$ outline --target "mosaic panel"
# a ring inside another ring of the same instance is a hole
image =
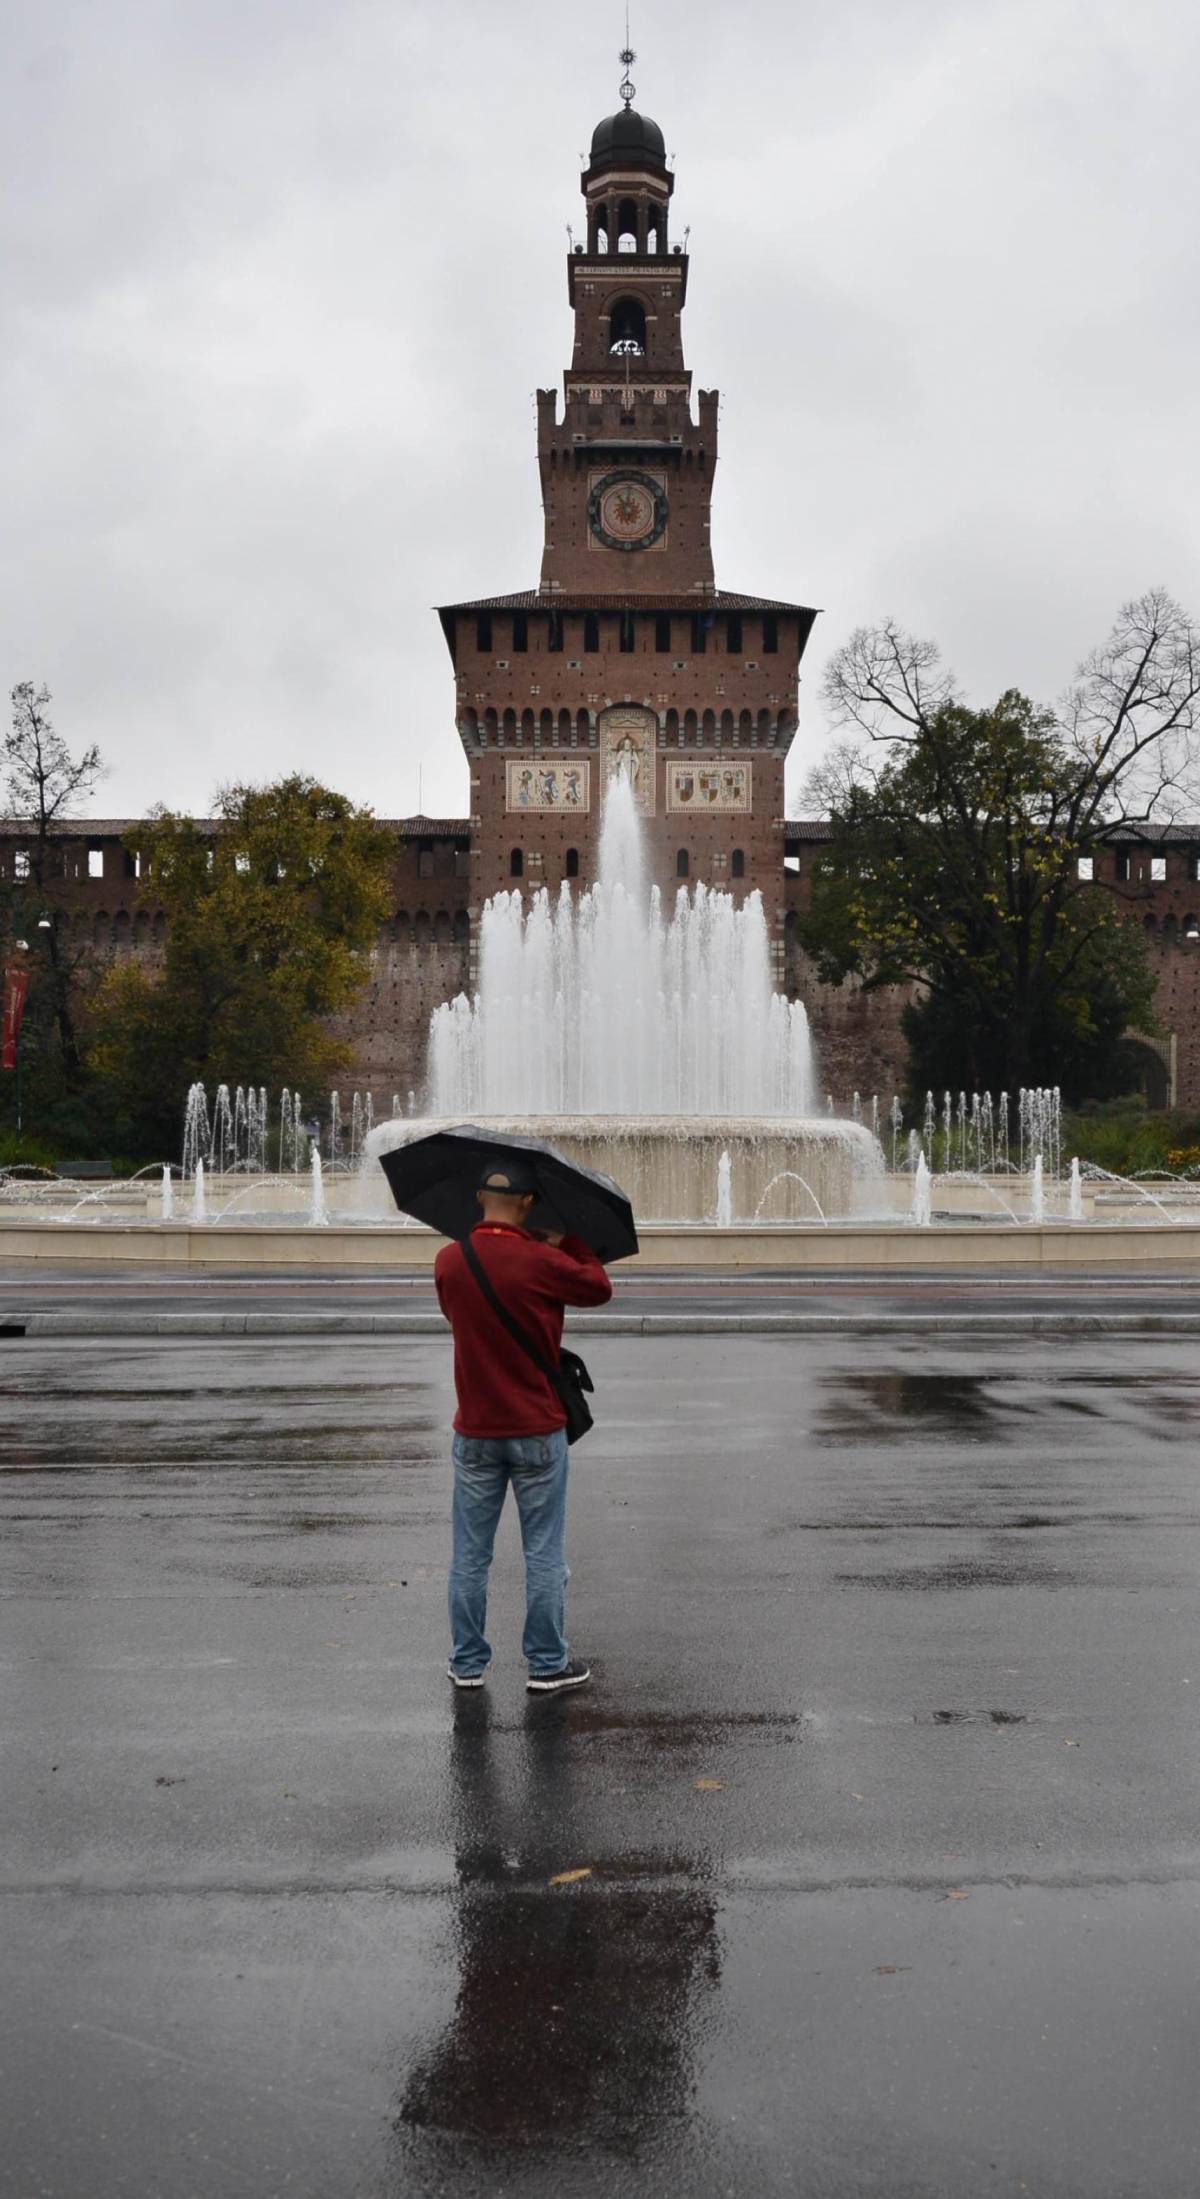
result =
[[[670,763],[667,772],[667,807],[670,812],[679,813],[715,812],[720,813],[748,813],[752,806],[752,765],[748,762],[699,766],[688,763]]]
[[[529,811],[548,812],[587,812],[590,806],[590,764],[586,759],[565,758],[533,762],[509,758],[506,763],[506,807],[509,812]]]

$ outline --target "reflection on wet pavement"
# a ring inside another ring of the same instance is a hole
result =
[[[522,1791],[505,1804],[493,1749],[487,1696],[458,1703],[448,1760],[455,1824],[456,1888],[450,1937],[456,1995],[451,2020],[419,2047],[405,2081],[396,2127],[403,2160],[419,2131],[483,2146],[600,2145],[616,2154],[631,2154],[688,2110],[698,2026],[720,1976],[716,1901],[697,1859],[669,1852],[606,1860],[601,1876],[588,1865],[574,1819],[572,1705],[535,1706],[527,1717]],[[591,1875],[553,1886],[555,1876],[575,1869]]]
[[[856,1443],[866,1438],[906,1444],[916,1432],[932,1440],[1003,1439],[1034,1417],[1043,1429],[1061,1417],[1110,1420],[1122,1408],[1112,1393],[1121,1391],[1126,1412],[1149,1421],[1194,1428],[1200,1409],[1200,1376],[1158,1380],[1116,1373],[1074,1373],[1061,1383],[1032,1379],[1026,1374],[919,1372],[893,1369],[876,1372],[842,1372],[824,1377],[814,1433],[830,1445]]]
[[[590,1347],[604,1414],[572,1469],[570,1626],[596,1677],[590,1693],[547,1704],[523,1695],[520,1548],[506,1519],[494,1574],[495,1670],[481,1695],[454,1697],[445,1678],[448,1358],[441,1342],[30,1347],[11,1363],[0,1449],[1,1883],[12,2018],[0,2011],[0,2088],[14,2191],[225,2199],[235,2190],[321,2199],[822,2199],[928,2199],[1024,2188],[1046,2199],[1172,2199],[1195,2190],[1190,2032],[1200,1860],[1194,1357],[1191,1347],[994,1346],[682,1337]]]

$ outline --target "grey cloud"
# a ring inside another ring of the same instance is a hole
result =
[[[433,603],[535,578],[540,542],[532,390],[557,379],[568,353],[564,224],[579,217],[577,154],[615,98],[622,13],[474,0],[223,5],[102,0],[88,7],[31,3],[8,11],[0,412],[4,422],[0,659],[5,681],[47,679],[67,738],[99,741],[111,763],[104,808],[205,804],[218,780],[305,764],[387,814],[415,807],[420,763],[428,809],[466,809],[447,664]],[[978,0],[964,7],[854,0],[822,17],[768,0],[734,11],[703,0],[637,0],[638,102],[661,120],[677,162],[679,218],[693,226],[687,349],[699,384],[724,390],[715,538],[720,579],[822,604],[802,701],[796,784],[820,744],[819,667],[852,626],[887,612],[940,639],[968,689],[1055,693],[1126,594],[1161,579],[1197,610],[1193,100],[1200,36],[1192,12],[1167,0]]]

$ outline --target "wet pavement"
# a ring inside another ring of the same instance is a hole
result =
[[[1200,1643],[1198,1611],[1200,1361],[1194,1343],[682,1338],[589,1340],[600,1425],[572,1458],[570,1634],[597,1674],[592,1690],[558,1703],[523,1694],[518,1537],[502,1523],[490,1623],[498,1658],[486,1692],[453,1699],[445,1675],[447,1348],[436,1340],[4,1343],[0,1453],[0,1925],[5,1953],[0,2038],[0,2192],[22,2199],[389,2199],[660,2194],[967,2199],[993,2191],[1054,2199],[1193,2199],[1200,2176],[1195,1973],[1200,1955]]]
[[[838,1314],[858,1317],[897,1314],[940,1319],[957,1313],[1195,1316],[1200,1313],[1200,1274],[1181,1266],[1164,1273],[1161,1264],[1147,1271],[1014,1270],[863,1271],[615,1269],[612,1314]],[[153,1316],[265,1312],[349,1316],[438,1312],[430,1271],[320,1269],[187,1271],[176,1267],[62,1267],[25,1261],[0,1263],[0,1331],[33,1315],[59,1312],[125,1321],[132,1332]]]

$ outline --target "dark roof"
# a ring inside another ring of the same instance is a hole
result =
[[[628,106],[601,121],[593,132],[591,147],[591,160],[610,159],[615,156],[650,156],[658,166],[665,163],[665,142],[663,134],[657,123]]]
[[[471,830],[471,820],[463,818],[429,817],[419,814],[405,818],[375,818],[376,823],[404,838],[469,838]],[[77,838],[95,839],[120,838],[136,834],[153,820],[144,817],[119,819],[64,819],[56,823],[49,835],[50,839]],[[33,839],[28,820],[0,818],[0,838]],[[193,818],[191,822],[218,831],[226,829],[224,820]]]
[[[589,593],[533,589],[475,599],[438,607],[442,620],[455,613],[488,610],[526,610],[561,611],[634,609],[694,611],[704,610],[762,611],[792,613],[815,618],[812,607],[735,591],[679,591],[648,594]]]
[[[1135,825],[1127,824],[1113,825],[1100,836],[1107,842],[1152,846],[1200,843],[1200,823],[1170,825],[1148,822]],[[830,820],[789,820],[785,821],[785,839],[798,842],[827,842],[832,838],[833,828]]]

